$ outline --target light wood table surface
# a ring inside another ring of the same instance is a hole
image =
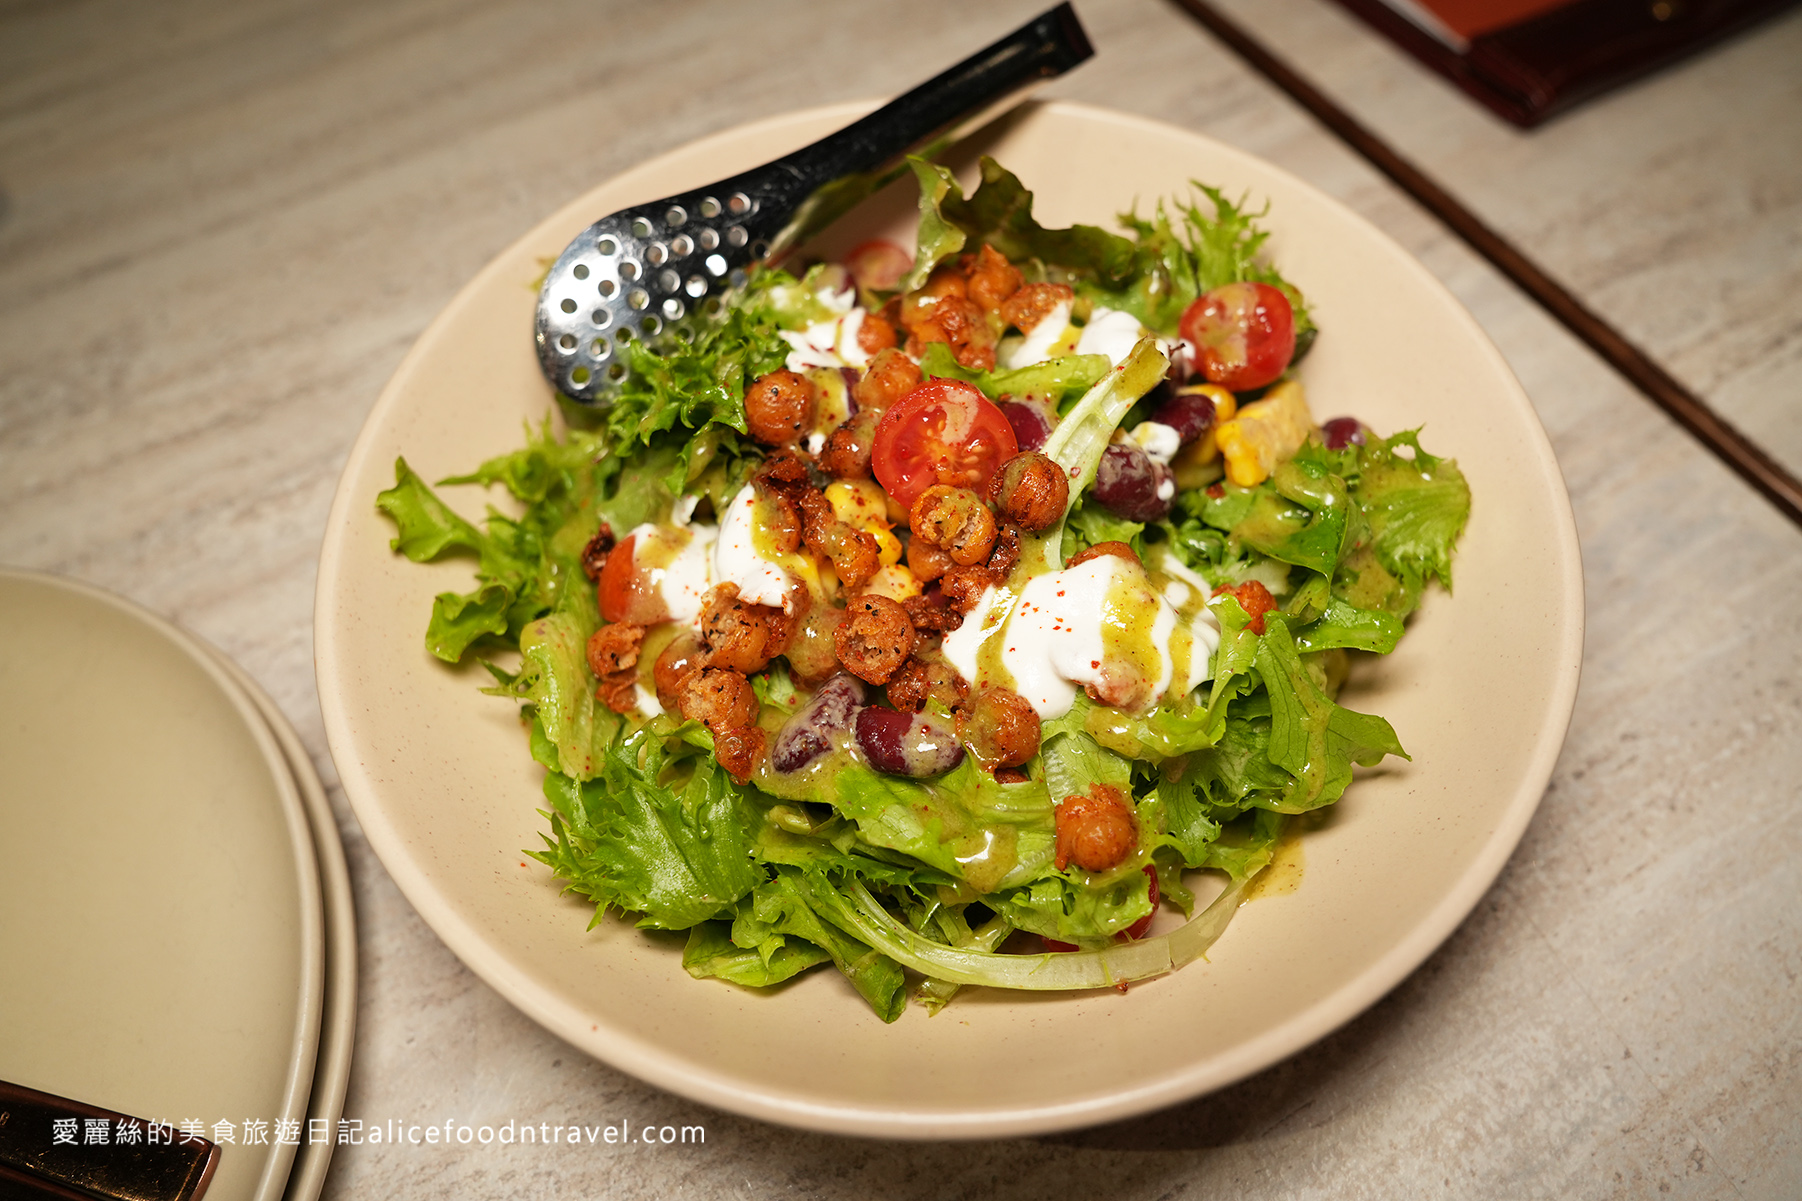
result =
[[[1419,256],[1474,312],[1518,372],[1551,435],[1577,509],[1589,602],[1584,680],[1567,746],[1542,808],[1494,890],[1437,954],[1379,1005],[1315,1047],[1220,1094],[1113,1127],[1005,1144],[886,1144],[799,1133],[711,1112],[591,1062],[530,1023],[464,969],[403,901],[334,794],[358,892],[362,994],[348,1115],[363,1120],[703,1124],[706,1145],[662,1148],[340,1147],[326,1191],[332,1197],[1603,1197],[1784,1198],[1802,1190],[1802,534],[1440,227],[1172,6],[1152,0],[1083,0],[1099,56],[1047,92],[1157,117],[1246,147],[1342,198]],[[799,106],[895,93],[1032,15],[1039,0],[970,4],[476,3],[465,0],[67,0],[0,4],[0,563],[55,570],[125,593],[225,648],[277,698],[331,782],[309,653],[315,558],[338,471],[381,385],[434,313],[501,247],[593,182],[698,135]],[[1802,465],[1802,11],[1526,135],[1502,125],[1322,0],[1232,0],[1227,9],[1530,252],[1794,469]]]

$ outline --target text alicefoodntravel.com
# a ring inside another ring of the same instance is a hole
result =
[[[343,1118],[334,1125],[323,1119],[311,1119],[304,1123],[291,1119],[205,1122],[197,1118],[179,1122],[65,1118],[52,1120],[51,1145],[116,1145],[192,1143],[206,1138],[219,1145],[311,1145],[335,1142],[339,1145],[409,1144],[417,1146],[560,1145],[657,1146],[705,1144],[705,1128],[699,1125],[637,1124],[630,1119],[591,1125],[576,1122],[527,1124],[511,1119],[499,1124],[468,1125],[452,1119],[432,1125],[392,1119],[377,1121]]]

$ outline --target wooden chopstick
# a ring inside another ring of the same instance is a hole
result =
[[[1670,375],[1635,344],[1592,311],[1529,258],[1422,171],[1205,0],[1173,1],[1410,195],[1537,302],[1794,522],[1802,526],[1802,481]]]

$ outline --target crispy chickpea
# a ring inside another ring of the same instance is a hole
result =
[[[881,414],[874,409],[862,408],[830,434],[819,457],[819,465],[826,474],[841,479],[866,479],[872,477],[871,460],[875,430]]]
[[[967,295],[967,279],[956,264],[947,262],[935,266],[926,283],[918,291],[906,294],[900,298],[899,323],[909,330],[930,317],[940,303],[947,299],[963,300]]]
[[[603,521],[596,533],[584,547],[580,557],[580,565],[585,576],[590,580],[598,581],[608,555],[615,544],[615,537],[611,525]]]
[[[1069,496],[1068,480],[1063,469],[1047,456],[1037,451],[1026,451],[1006,460],[992,478],[989,487],[989,497],[1003,517],[1027,531],[1036,532],[1047,529],[1064,516]]]
[[[589,639],[586,646],[587,663],[598,678],[635,668],[646,629],[643,625],[622,622],[602,626]]]
[[[974,609],[985,591],[990,587],[999,585],[1002,581],[984,566],[957,566],[947,572],[940,582],[940,589],[947,603],[960,614],[966,615]]]
[[[923,538],[910,538],[907,553],[907,563],[914,575],[924,584],[940,578],[955,565],[949,554]]]
[[[705,652],[698,639],[684,632],[670,642],[659,655],[653,667],[653,681],[659,702],[666,708],[678,708],[683,685],[688,677],[699,672]]]
[[[848,671],[869,683],[884,685],[913,652],[916,636],[912,622],[900,604],[886,597],[866,595],[852,600],[834,636],[838,658]]]
[[[984,566],[998,581],[1006,581],[1021,557],[1021,538],[1019,528],[1010,522],[1000,527],[991,553]]]
[[[886,688],[886,694],[891,704],[899,711],[917,712],[924,707],[928,699],[936,699],[947,708],[956,709],[964,703],[968,694],[968,685],[954,667],[936,656],[928,658],[910,657],[891,677]]]
[[[790,448],[771,453],[753,476],[753,481],[775,491],[785,491],[793,486],[810,484],[811,480],[810,472],[805,461]]]
[[[1230,592],[1249,616],[1246,628],[1254,634],[1261,635],[1265,633],[1265,615],[1278,608],[1276,601],[1265,585],[1254,579],[1236,586],[1223,586],[1215,590],[1214,596]]]
[[[765,487],[758,490],[759,509],[756,514],[757,521],[768,534],[770,548],[779,554],[794,552],[802,542],[802,517],[793,500],[783,492]]]
[[[1023,278],[1020,272],[989,244],[984,243],[968,267],[966,295],[983,309],[991,311],[998,309],[1022,286]]]
[[[597,698],[614,712],[624,714],[637,709],[637,672],[627,669],[601,678],[596,693]]]
[[[873,356],[883,350],[896,347],[898,340],[894,325],[879,315],[867,312],[860,325],[856,339],[859,347],[865,354]]]
[[[748,781],[765,749],[766,735],[760,727],[751,726],[722,726],[713,730],[716,759],[736,781],[742,784]]]
[[[799,438],[811,422],[815,399],[813,385],[804,377],[792,371],[779,370],[760,377],[746,392],[744,405],[749,432],[756,441],[771,446],[789,444]]]
[[[938,634],[960,628],[964,615],[947,604],[942,591],[934,590],[904,601],[903,606],[917,631],[926,634]]]
[[[711,728],[719,726],[746,726],[755,723],[759,708],[755,693],[745,675],[731,670],[709,667],[688,676],[683,682],[679,697],[679,708],[685,718],[699,722]]]
[[[808,549],[830,561],[839,579],[846,587],[855,589],[867,582],[881,566],[880,549],[872,535],[839,519],[824,495],[818,489],[798,489],[792,494],[798,503],[803,519],[803,539]]]
[[[1037,713],[1026,699],[1013,690],[985,687],[958,715],[959,734],[979,763],[988,768],[1021,766],[1039,751],[1041,723]]]
[[[1069,797],[1058,804],[1055,811],[1056,841],[1055,867],[1061,871],[1071,862],[1088,872],[1105,872],[1117,867],[1131,855],[1138,843],[1137,822],[1124,796],[1113,786],[1096,783],[1087,794]]]
[[[891,348],[879,351],[853,389],[853,397],[860,409],[874,411],[877,415],[921,383],[922,375],[918,364],[900,349]]]
[[[794,626],[784,653],[789,663],[791,673],[797,681],[809,685],[822,681],[839,671],[834,635],[843,617],[843,611],[809,595],[804,587],[798,586],[799,594],[795,608]]]
[[[947,343],[959,365],[975,370],[991,370],[995,364],[995,334],[988,324],[983,309],[975,302],[966,298],[947,297],[934,306],[929,317],[910,327],[906,351],[911,356],[918,358],[932,342]]]
[[[1108,541],[1095,544],[1071,558],[1065,567],[1073,567],[1106,556],[1116,556],[1137,564],[1141,561],[1128,543],[1116,541]]]
[[[706,666],[750,674],[764,668],[776,650],[766,615],[769,609],[739,600],[737,584],[727,583],[712,588],[705,597],[700,620],[700,634],[706,649]]]
[[[988,557],[996,536],[996,526],[993,514],[977,494],[969,489],[938,484],[927,489],[915,500],[910,513],[910,525],[915,541],[924,541],[946,552],[957,565],[967,566],[983,562]]]
[[[1003,321],[1025,333],[1029,333],[1059,305],[1073,302],[1074,296],[1072,288],[1065,284],[1036,283],[1025,285],[1012,294],[999,309]]]

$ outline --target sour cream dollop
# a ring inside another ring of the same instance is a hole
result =
[[[1135,709],[1148,708],[1164,695],[1183,696],[1208,677],[1219,638],[1219,624],[1198,597],[1181,612],[1161,593],[1141,566],[1120,557],[1106,556],[1030,579],[1017,596],[1007,589],[988,588],[960,628],[944,637],[944,655],[967,680],[1013,687],[1045,721],[1068,714],[1078,686],[1091,687],[1108,702]],[[1168,592],[1191,602],[1191,589]],[[998,679],[997,663],[1008,678]]]
[[[741,601],[786,609],[792,606],[790,590],[797,580],[784,566],[765,555],[756,544],[756,497],[754,487],[747,484],[726,506],[713,549],[713,582],[737,584]]]

